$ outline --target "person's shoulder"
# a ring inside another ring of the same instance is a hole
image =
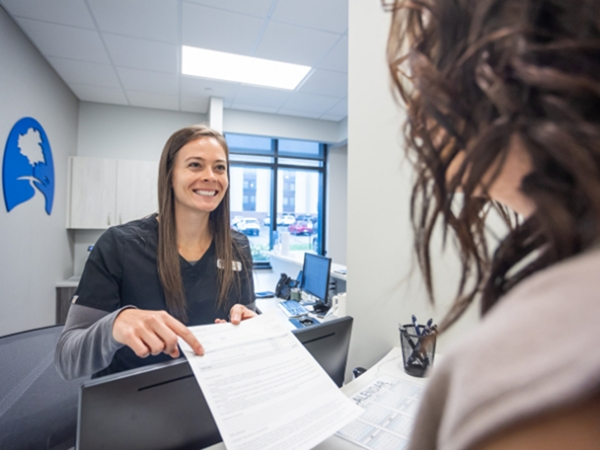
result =
[[[448,385],[448,408],[453,412],[443,429],[466,448],[476,440],[513,423],[584,397],[590,387],[600,388],[600,328],[596,323],[600,313],[600,298],[595,281],[600,269],[600,252],[594,251],[561,262],[525,280],[498,302],[472,331],[466,334],[446,354],[440,365],[439,375]]]
[[[248,237],[244,234],[238,231],[232,229],[231,232],[232,239],[234,243],[235,244],[242,247],[243,248],[248,247],[248,249],[250,245]]]
[[[129,239],[141,236],[156,235],[158,230],[158,223],[156,217],[156,213],[143,218],[134,220],[120,225],[113,226],[108,230],[116,237],[122,239]]]

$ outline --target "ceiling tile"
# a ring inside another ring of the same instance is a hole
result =
[[[322,120],[326,120],[331,121],[338,122],[346,117],[347,116],[329,114],[325,114],[319,117]]]
[[[83,84],[104,87],[121,88],[118,78],[112,65],[73,60],[53,57],[48,57],[47,59],[63,80],[67,83]]]
[[[13,17],[17,17],[41,20],[42,21],[91,29],[96,29],[85,3],[80,0],[54,0],[50,1],[30,0],[1,0],[2,4]]]
[[[306,65],[313,67],[328,53],[338,39],[339,35],[327,32],[313,30],[296,26],[279,23],[271,21],[267,27],[258,47],[255,56],[267,59]]]
[[[327,56],[323,60],[319,67],[320,68],[328,70],[343,72],[348,73],[348,36],[343,36],[340,40]]]
[[[266,17],[270,9],[273,0],[254,0],[250,1],[230,0],[185,0],[188,2],[225,10],[260,17]]]
[[[179,73],[179,46],[170,44],[149,41],[142,39],[113,35],[114,34],[104,34],[103,37],[111,57],[116,66],[146,70],[170,73]]]
[[[124,89],[145,92],[151,92],[159,94],[179,96],[179,75],[125,68],[116,68]]]
[[[120,89],[83,85],[72,83],[68,83],[71,89],[80,100],[84,101],[124,105],[128,104],[127,100],[122,90]]]
[[[279,1],[272,14],[271,18],[275,20],[311,28],[339,33],[344,33],[348,28],[348,0],[287,0],[283,1]]]
[[[183,3],[183,40],[182,44],[191,46],[244,55],[251,55],[253,49],[263,27],[264,21],[263,19],[202,6]]]
[[[327,114],[340,115],[344,116],[345,118],[347,115],[348,107],[348,103],[347,99],[344,99],[327,111]]]
[[[241,85],[238,90],[233,104],[233,108],[242,107],[239,105],[254,105],[258,107],[273,108],[277,109],[281,107],[287,99],[289,99],[293,92],[283,90],[264,88],[252,86]]]
[[[185,112],[192,112],[205,114],[208,112],[209,102],[209,97],[197,97],[187,96],[181,95],[181,110]]]
[[[310,94],[300,93],[295,93],[284,105],[281,111],[284,109],[317,113],[321,115],[325,113],[340,101],[340,99],[336,98]]]
[[[177,26],[178,22],[177,2],[173,0],[88,0],[93,14],[101,31],[135,37],[171,43],[178,43],[179,39]]]
[[[299,92],[345,98],[348,94],[348,75],[344,73],[328,71],[317,69],[311,75],[302,85],[299,90]]]
[[[313,112],[309,112],[305,111],[284,108],[280,110],[279,110],[278,114],[281,114],[290,116],[301,117],[317,119],[321,116],[321,114]]]
[[[28,19],[16,19],[20,26],[40,51],[43,55],[59,57],[92,62],[106,63],[110,62],[103,45],[96,31],[94,31],[54,24]]]
[[[128,90],[126,92],[131,106],[169,110],[179,110],[179,100],[177,96],[166,95],[151,93],[139,92]]]
[[[219,97],[224,99],[233,100],[235,97],[239,87],[239,83],[234,83],[189,76],[181,76],[181,91],[182,95],[196,97]]]

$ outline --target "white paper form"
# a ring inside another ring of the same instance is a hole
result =
[[[180,344],[200,385],[228,450],[307,450],[313,447],[359,416],[364,411],[343,394],[303,346],[285,326],[277,316],[267,313],[237,325],[225,324],[208,325],[189,328],[205,348],[205,356],[196,356],[181,339]]]

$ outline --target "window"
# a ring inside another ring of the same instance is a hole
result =
[[[314,142],[240,135],[227,133],[226,138],[230,151],[230,187],[232,227],[248,236],[255,265],[268,264],[269,259],[268,252],[273,249],[281,233],[286,232],[290,233],[290,250],[302,252],[309,251],[321,254],[324,247],[324,229],[326,145]]]

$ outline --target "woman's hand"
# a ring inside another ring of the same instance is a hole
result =
[[[177,343],[180,336],[189,345],[197,355],[204,355],[204,350],[201,344],[185,325],[164,311],[154,311],[134,309],[125,309],[119,313],[113,325],[113,338],[118,342],[131,348],[139,358],[144,358],[150,355],[157,355],[162,352],[174,358],[179,357],[180,353]]]
[[[230,322],[235,325],[239,324],[241,321],[255,317],[257,313],[249,309],[245,306],[241,304],[235,304],[230,311]],[[216,319],[214,323],[225,323],[228,321],[221,319]]]

